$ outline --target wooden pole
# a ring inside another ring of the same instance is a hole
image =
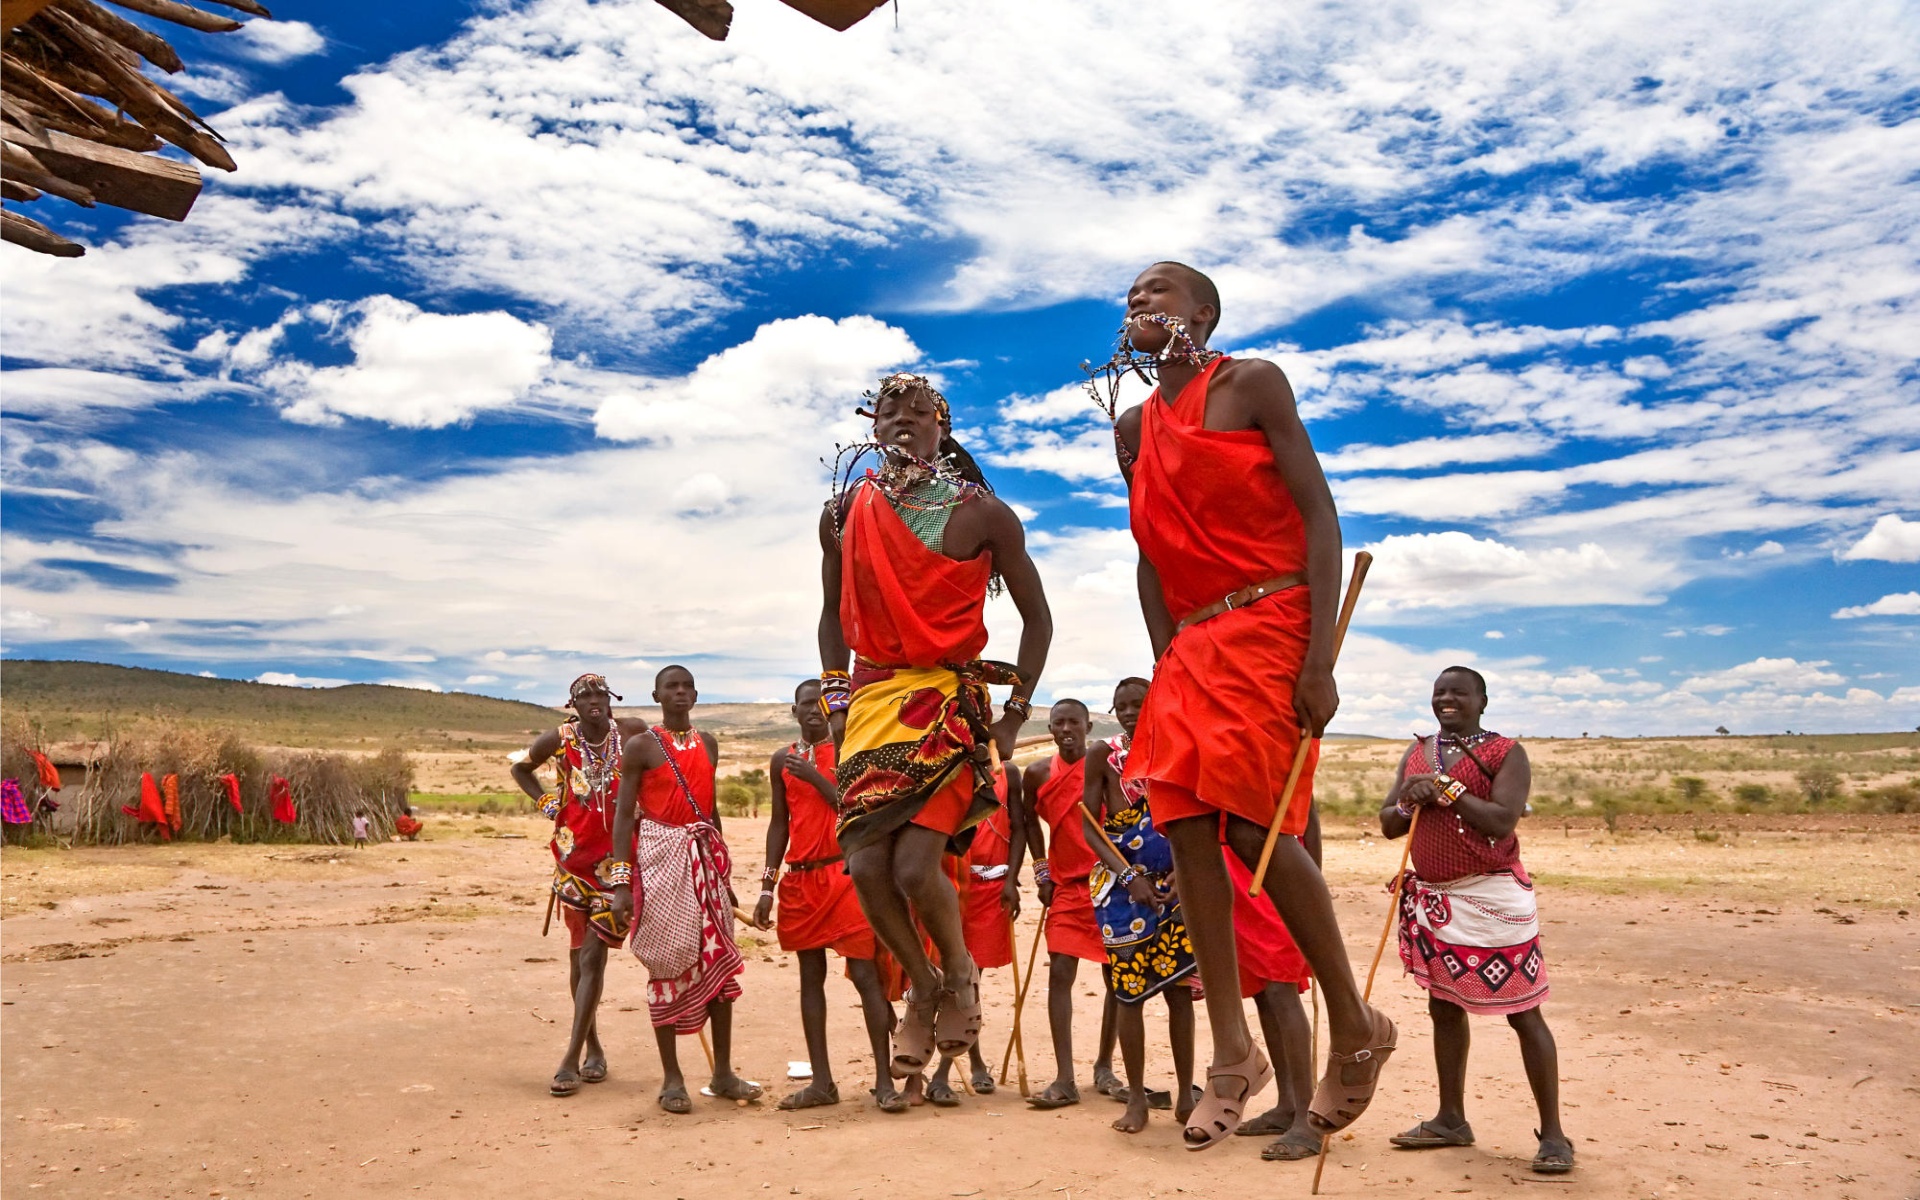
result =
[[[1307,730],[1302,730],[1296,754],[1269,828],[1263,849],[1252,877],[1249,896],[1258,897],[1263,889],[1264,879],[1279,838],[1281,826],[1288,810],[1309,753],[1318,740]],[[1371,553],[1360,551],[1355,554],[1351,575],[1335,629],[1333,653],[1336,663],[1372,559]]]
[[[714,1068],[714,1058],[712,1048],[704,1026],[698,1031],[698,1037],[706,1058],[710,1075]]]
[[[550,888],[542,933],[543,938],[547,936],[550,929],[551,921],[555,909],[556,895]]]
[[[1018,1082],[1023,1099],[1030,1094],[1025,1065],[1022,1027],[1020,1017],[1022,998],[1024,994],[1017,956],[1017,929],[1013,918],[1010,914],[1007,918],[1010,950],[1010,962],[1016,1002],[1008,1051],[1017,1054],[1019,1063]],[[1005,1082],[1006,1067],[1003,1063],[1001,1082]],[[1029,979],[1032,973],[1029,967]]]
[[[1424,806],[1414,808],[1407,833],[1400,864],[1393,883],[1388,915],[1380,936],[1369,970],[1363,994],[1363,1002],[1370,1001],[1371,991],[1387,939],[1399,914],[1401,896],[1414,833]],[[1323,1137],[1311,1193],[1318,1196],[1321,1176],[1325,1166],[1331,1141],[1331,1134]],[[1317,1004],[1315,1014],[1317,1019]]]
[[[1042,939],[1049,914],[1047,910],[1043,909],[1030,951],[1025,978],[1017,991],[1014,1018],[1015,1031],[1019,1030],[1025,999],[1032,982],[1037,952]],[[1005,1084],[1015,1043],[1010,1040],[1007,1051],[1003,1056],[1003,1061],[999,1076],[1000,1084]],[[1022,1062],[1024,1066],[1024,1055],[1022,1046]],[[1017,958],[1017,941],[1015,947]]]

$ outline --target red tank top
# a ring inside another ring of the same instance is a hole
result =
[[[1057,882],[1072,882],[1087,878],[1098,859],[1086,842],[1079,803],[1084,793],[1085,757],[1069,765],[1056,753],[1049,778],[1038,790],[1035,808],[1050,830],[1048,863],[1051,876]]]
[[[708,755],[705,741],[696,729],[679,734],[660,726],[654,728],[672,761],[644,773],[639,784],[638,807],[646,817],[665,824],[686,825],[711,817],[714,811],[714,765]],[[692,804],[673,769],[676,764],[692,791],[699,810]]]
[[[902,521],[878,486],[864,480],[852,493],[842,537],[842,582],[840,618],[848,646],[864,659],[881,666],[929,668],[977,659],[989,639],[982,614],[993,564],[990,551],[962,563],[929,548]]]
[[[783,767],[788,820],[788,844],[785,859],[788,864],[814,862],[837,857],[842,853],[835,833],[837,810],[816,788]],[[835,767],[835,749],[830,740],[811,747],[802,747],[798,742],[789,746],[786,761],[801,759],[811,762],[832,780]]]
[[[1435,806],[1424,813],[1414,834],[1410,854],[1415,872],[1424,881],[1440,883],[1478,874],[1513,873],[1524,879],[1516,832],[1496,841],[1472,829],[1451,810]],[[1464,754],[1444,768],[1433,762],[1434,746],[1431,738],[1420,740],[1406,768],[1409,774],[1430,773],[1443,770],[1463,784],[1471,794],[1486,800],[1491,797],[1492,779]],[[1516,741],[1497,735],[1473,747],[1474,754],[1496,774]]]
[[[1157,390],[1144,404],[1139,453],[1132,474],[1129,521],[1140,550],[1157,569],[1168,609],[1177,620],[1246,586],[1307,568],[1305,523],[1277,467],[1267,435],[1259,429],[1216,431],[1203,428],[1211,378],[1229,359],[1224,356],[1208,364],[1168,405]]]

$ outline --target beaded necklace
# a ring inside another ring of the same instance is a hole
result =
[[[1084,385],[1093,401],[1113,422],[1117,420],[1119,394],[1122,383],[1128,374],[1134,374],[1150,387],[1157,386],[1160,368],[1168,362],[1202,367],[1222,356],[1221,352],[1201,347],[1188,332],[1184,321],[1166,314],[1150,313],[1127,318],[1118,332],[1114,354],[1099,367],[1083,360],[1081,368],[1089,377]],[[1129,333],[1134,326],[1160,325],[1169,332],[1168,343],[1157,353],[1149,353],[1136,348]]]
[[[701,741],[699,730],[691,727],[684,731],[677,731],[661,726],[656,727],[664,731],[668,740],[676,750],[690,750]]]

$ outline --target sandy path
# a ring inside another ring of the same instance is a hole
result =
[[[1262,1164],[1250,1138],[1205,1155],[1186,1154],[1165,1114],[1134,1140],[1106,1128],[1120,1108],[1101,1098],[1052,1115],[1028,1112],[1014,1091],[889,1118],[851,1100],[864,1091],[856,997],[842,979],[829,982],[832,1036],[844,1105],[797,1115],[702,1102],[691,1117],[669,1118],[651,1100],[658,1080],[638,963],[616,962],[602,1016],[614,1078],[566,1102],[544,1094],[563,1039],[565,941],[540,938],[540,843],[467,839],[329,853],[313,848],[133,851],[173,871],[165,886],[75,896],[4,921],[4,1138],[0,1185],[16,1196],[489,1196],[641,1186],[662,1197],[766,1195],[1105,1196],[1304,1194],[1312,1164]],[[1389,964],[1379,991],[1404,1032],[1380,1099],[1328,1165],[1324,1194],[1905,1197],[1920,1194],[1920,1160],[1906,1115],[1920,1094],[1920,924],[1890,907],[1813,900],[1835,866],[1888,848],[1826,840],[1768,848],[1775,859],[1803,855],[1814,876],[1784,900],[1734,904],[1681,893],[1618,895],[1572,886],[1544,895],[1568,1126],[1581,1150],[1580,1172],[1562,1183],[1529,1176],[1531,1108],[1513,1041],[1500,1021],[1479,1022],[1470,1107],[1482,1144],[1470,1150],[1397,1154],[1383,1140],[1427,1112],[1433,1086],[1423,1002]],[[802,1057],[791,966],[773,947],[751,947],[737,1040],[745,1073],[775,1086],[787,1060]],[[1342,920],[1363,966],[1383,910],[1375,889],[1340,886]],[[1329,872],[1343,883],[1386,876],[1393,848],[1334,842]],[[988,1041],[998,1057],[1009,1013],[1006,972],[990,976]],[[1039,1010],[1027,1020],[1031,1075],[1044,1079],[1050,1051]],[[758,829],[743,821],[733,834],[743,876],[757,872]],[[1084,971],[1076,999],[1086,1043],[1097,1025],[1092,975]],[[1578,859],[1578,841],[1552,851],[1542,841],[1541,859]],[[1167,1074],[1166,1054],[1151,1053],[1149,1072]]]

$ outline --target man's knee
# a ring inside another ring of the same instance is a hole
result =
[[[890,870],[886,854],[873,850],[859,851],[845,859],[845,865],[857,888],[863,892],[890,886]]]
[[[1464,1022],[1466,1015],[1465,1010],[1454,1004],[1437,996],[1429,995],[1428,1008],[1430,1016],[1436,1024]]]
[[[827,957],[824,949],[798,951],[801,984],[806,988],[823,988],[827,972]]]
[[[1507,1015],[1507,1020],[1511,1028],[1524,1035],[1547,1031],[1547,1027],[1540,1007],[1536,1007]]]
[[[1050,957],[1050,985],[1057,987],[1072,985],[1077,975],[1078,958],[1070,954],[1052,953]]]

